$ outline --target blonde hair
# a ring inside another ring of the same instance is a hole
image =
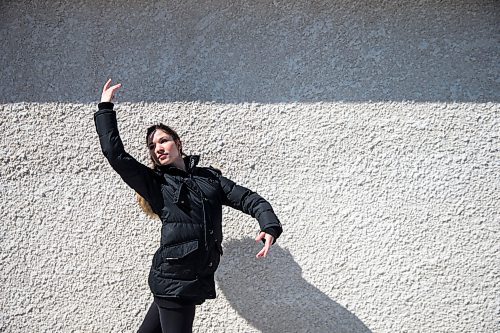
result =
[[[138,203],[141,208],[146,214],[146,215],[152,219],[159,219],[159,216],[152,210],[151,206],[147,200],[142,197],[139,193],[136,193],[136,198]]]

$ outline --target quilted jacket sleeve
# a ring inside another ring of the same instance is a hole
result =
[[[161,192],[157,176],[152,169],[140,163],[125,151],[123,144],[119,135],[117,124],[116,113],[113,109],[113,103],[107,102],[103,102],[98,105],[99,110],[94,115],[94,121],[99,138],[102,151],[105,156],[112,167],[128,185],[149,202],[155,214],[160,211],[162,207]]]
[[[224,204],[250,215],[258,220],[261,230],[272,235],[273,235],[276,240],[282,233],[282,227],[280,222],[269,203],[258,194],[245,187],[238,185],[234,182],[222,176],[220,176],[221,185],[225,195],[225,200]]]

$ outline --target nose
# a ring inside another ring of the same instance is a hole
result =
[[[163,147],[161,145],[157,144],[155,147],[155,153],[158,154],[163,153],[164,151]]]

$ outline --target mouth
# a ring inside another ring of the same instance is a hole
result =
[[[167,159],[168,158],[168,154],[162,154],[158,155],[158,160],[162,161],[163,160]]]

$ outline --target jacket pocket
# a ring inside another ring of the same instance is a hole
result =
[[[178,279],[195,279],[197,274],[198,258],[197,252],[199,247],[198,240],[194,240],[172,245],[163,245],[157,250],[153,258],[153,267],[160,275],[171,278]]]

